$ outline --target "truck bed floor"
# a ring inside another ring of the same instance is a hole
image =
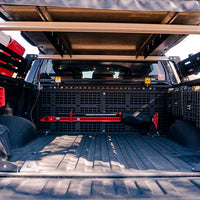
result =
[[[183,147],[163,136],[157,137],[134,135],[118,135],[114,136],[106,135],[84,135],[74,136],[65,135],[61,136],[41,136],[23,147],[13,150],[10,161],[15,163],[21,168],[25,161],[35,161],[38,167],[39,172],[65,172],[74,174],[81,173],[94,173],[98,174],[121,173],[137,174],[141,173],[143,174],[151,172],[163,174],[167,172],[180,172],[182,173],[191,172],[191,168],[195,165],[200,162],[200,150],[193,150]]]
[[[129,178],[120,179],[114,178],[109,179],[105,178],[97,179],[86,178],[82,179],[56,178],[21,178],[1,178],[0,181],[1,190],[0,195],[0,199],[7,199],[21,200],[23,199],[34,200],[55,199],[53,200],[62,199],[121,199],[133,199],[137,198],[145,200],[149,199],[158,200],[164,200],[162,199],[170,200],[176,200],[180,199],[184,200],[193,199],[199,199],[200,189],[200,182],[199,178]]]

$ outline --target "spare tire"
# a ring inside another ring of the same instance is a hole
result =
[[[0,160],[3,159],[7,160],[10,156],[11,155],[10,148],[9,133],[9,132],[8,128],[2,125],[0,125]]]
[[[37,132],[36,128],[34,124],[28,120],[24,118],[15,116],[0,116],[0,124],[2,124],[8,128],[9,130],[9,135],[11,148],[14,148],[19,147],[27,143],[37,137]]]

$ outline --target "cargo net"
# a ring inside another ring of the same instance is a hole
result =
[[[40,94],[38,105],[37,105],[39,116],[37,116],[37,123],[39,131],[43,134],[92,134],[133,134],[138,133],[137,129],[130,126],[119,123],[105,122],[107,123],[99,122],[94,122],[68,123],[62,122],[48,123],[40,122],[40,119],[47,116],[56,116],[61,117],[67,115],[72,109],[74,113],[112,113],[121,112],[128,110],[153,115],[157,112],[159,113],[159,121],[158,128],[160,133],[166,132],[168,128],[167,101],[167,89],[159,88],[123,87],[102,87],[86,87],[70,87],[56,88],[44,87]]]

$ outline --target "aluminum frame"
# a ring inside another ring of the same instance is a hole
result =
[[[57,60],[101,60],[118,61],[169,61],[169,58],[164,56],[149,56],[146,58],[143,57],[145,56],[138,56],[140,57],[132,56],[114,55],[71,55],[71,58],[70,55],[65,55],[62,57],[59,55],[39,55],[37,59],[42,60],[46,60],[50,59]]]
[[[0,25],[0,30],[3,31],[19,31],[50,32],[83,32],[106,33],[132,33],[155,34],[200,34],[200,26],[198,25],[185,25],[163,24],[151,24],[129,23],[104,23],[82,22],[47,22],[25,21],[18,21],[13,22],[9,21],[10,22],[1,22]]]

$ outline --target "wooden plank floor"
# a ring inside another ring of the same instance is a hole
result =
[[[106,135],[84,135],[74,136],[65,135],[61,136],[41,136],[23,147],[13,150],[10,161],[16,163],[20,168],[26,160],[36,161],[40,173],[41,172],[93,172],[97,173],[126,172],[130,173],[149,172],[191,172],[191,167],[200,162],[200,151],[188,149],[183,147],[163,136],[153,138],[149,136],[133,135],[118,135],[114,136]]]

